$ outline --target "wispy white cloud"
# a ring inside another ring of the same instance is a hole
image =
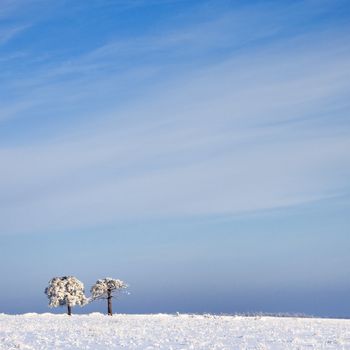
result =
[[[318,117],[325,108],[329,108],[340,92],[348,91],[349,54],[335,49],[331,53],[315,45],[306,51],[293,54],[287,51],[275,58],[270,50],[253,59],[243,55],[225,63],[203,69],[186,78],[176,79],[150,94],[147,101],[141,101],[127,109],[113,111],[108,123],[87,129],[85,134],[67,135],[63,139],[28,147],[2,149],[0,155],[3,168],[0,178],[2,232],[46,229],[50,227],[65,228],[99,224],[127,218],[228,214],[299,204],[329,196],[346,186],[349,173],[349,131],[330,122],[324,127]],[[332,119],[332,109],[327,118]]]
[[[243,51],[249,59],[255,56],[255,48],[251,49],[251,43],[270,36],[283,30],[283,19],[291,13],[299,13],[302,7],[300,3],[286,7],[273,6],[272,4],[246,7],[230,12],[207,18],[191,26],[183,27],[138,37],[112,41],[80,56],[53,63],[48,55],[39,69],[33,69],[28,72],[8,81],[6,85],[8,90],[13,91],[18,98],[8,101],[0,116],[0,120],[28,116],[32,113],[22,113],[20,106],[32,105],[36,108],[49,108],[48,105],[53,105],[58,95],[61,102],[59,106],[82,103],[83,99],[88,99],[94,95],[98,96],[102,88],[106,92],[106,96],[113,90],[114,96],[132,90],[144,81],[153,83],[164,79],[165,76],[182,74],[183,69],[203,67],[212,61],[211,53],[221,50],[230,50],[219,59],[224,59],[233,54],[239,56]],[[279,45],[274,45],[269,52],[268,48],[262,52],[269,55],[279,54],[278,50],[289,50],[288,45],[295,45],[295,51],[302,50],[309,41],[319,41],[319,37],[323,36],[323,45],[328,40],[337,43],[327,45],[331,51],[334,47],[339,52],[341,45],[346,46],[346,36],[336,30],[323,33],[316,32],[308,34],[306,38],[290,39]],[[31,58],[27,57],[26,62],[32,62]]]
[[[23,31],[29,27],[28,25],[19,25],[17,26],[13,26],[5,28],[0,28],[0,45],[7,43],[9,41],[19,34],[19,33]]]
[[[60,133],[54,138],[28,141],[17,147],[7,146],[0,148],[1,171],[0,176],[0,232],[5,233],[86,227],[128,219],[202,215],[233,214],[300,204],[338,194],[346,187],[349,175],[349,124],[344,122],[348,108],[350,85],[350,52],[344,44],[347,39],[341,31],[308,34],[228,53],[216,60],[203,62],[197,67],[186,67],[186,63],[171,69],[171,61],[161,62],[154,58],[148,64],[124,66],[126,57],[145,56],[151,52],[191,50],[191,45],[212,32],[207,22],[201,30],[197,27],[185,35],[181,30],[168,36],[141,38],[133,44],[113,42],[73,60],[41,71],[12,82],[18,89],[29,90],[22,98],[6,105],[2,113],[3,120],[20,113],[27,117],[34,113],[49,113],[65,105],[81,102],[88,104],[83,113],[89,113],[90,119],[76,130]],[[124,88],[135,90],[138,82],[145,85],[140,87],[140,93],[126,103],[118,98]],[[102,110],[91,102],[99,94],[107,96],[108,106]],[[202,42],[203,51],[208,51],[217,35]],[[225,31],[226,24],[221,27],[216,23],[214,27]],[[332,122],[337,118],[343,123]]]

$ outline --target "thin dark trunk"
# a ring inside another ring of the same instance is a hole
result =
[[[109,289],[107,292],[108,309],[108,315],[111,316],[112,316],[112,297],[111,292]]]
[[[67,313],[70,317],[71,315],[71,307],[68,303],[67,305]]]

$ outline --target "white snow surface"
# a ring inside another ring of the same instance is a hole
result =
[[[350,349],[350,320],[282,317],[255,317],[200,315],[169,315],[165,314],[149,315],[128,315],[120,314],[112,316],[107,316],[97,313],[86,315],[73,315],[35,314],[13,315],[0,314],[0,349],[103,349],[208,349],[212,350],[217,349]]]

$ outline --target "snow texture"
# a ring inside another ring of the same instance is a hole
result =
[[[61,277],[57,277],[53,278],[49,281],[49,286],[45,289],[45,293],[49,299],[49,307],[56,307],[66,305],[73,306],[78,305],[82,306],[88,303],[88,298],[84,294],[84,287],[83,283],[76,278],[72,276],[65,276]]]
[[[100,279],[93,285],[91,289],[92,299],[103,299],[108,297],[108,293],[112,293],[110,294],[116,293],[122,290],[127,288],[128,286],[126,283],[118,279],[108,278],[103,278],[105,279]]]
[[[97,313],[87,315],[74,315],[70,317],[66,315],[40,314],[10,315],[0,314],[0,349],[25,349],[29,350],[52,349],[138,349],[142,350],[161,349],[177,350],[184,349],[231,349],[350,349],[350,320],[264,317],[257,317],[198,315],[123,315],[107,316]]]

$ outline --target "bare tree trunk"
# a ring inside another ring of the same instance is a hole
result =
[[[108,311],[108,315],[111,316],[112,316],[112,297],[111,292],[109,289],[107,292]]]
[[[67,313],[70,317],[71,315],[71,307],[68,303],[67,305]]]

